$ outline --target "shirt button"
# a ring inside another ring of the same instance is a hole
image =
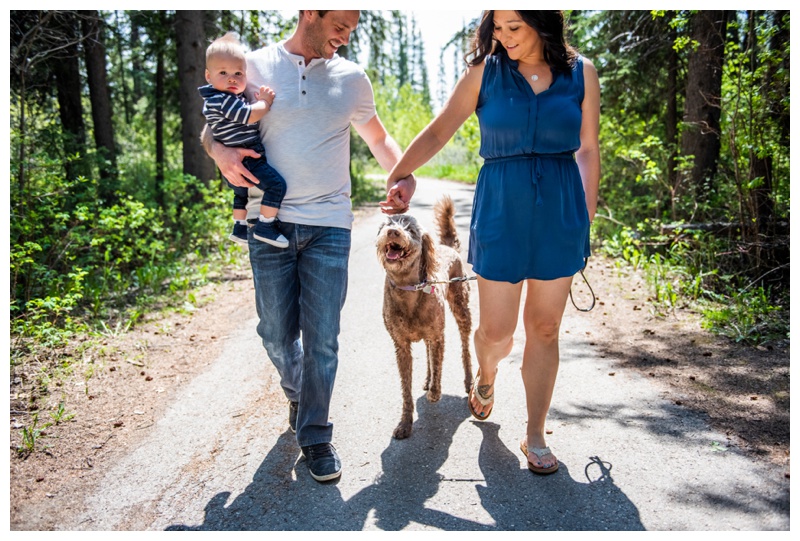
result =
[[[303,75],[302,78],[304,80],[306,80],[306,76]]]
[[[304,89],[302,92],[303,95],[306,95],[306,91]]]

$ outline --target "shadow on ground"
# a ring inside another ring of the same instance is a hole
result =
[[[580,474],[581,482],[575,482],[565,464],[556,474],[545,477],[535,476],[522,465],[521,454],[508,449],[498,438],[499,424],[480,423],[483,435],[478,454],[479,466],[484,479],[446,479],[438,472],[449,456],[454,433],[467,418],[466,398],[444,395],[438,404],[429,404],[423,396],[416,402],[419,414],[411,439],[400,441],[392,439],[381,455],[381,472],[373,482],[345,501],[336,482],[320,485],[310,477],[302,460],[296,461],[298,453],[294,435],[286,431],[269,452],[246,489],[229,504],[230,492],[220,492],[206,504],[204,522],[199,525],[171,525],[166,530],[353,530],[374,529],[394,531],[405,529],[485,530],[643,530],[638,510],[615,484],[610,474],[611,465],[596,457],[591,459]],[[474,483],[483,509],[481,516],[489,515],[491,523],[482,523],[426,506],[426,502],[453,483]],[[355,474],[345,470],[343,476]]]
[[[566,465],[562,462],[557,473],[544,477],[540,477],[520,467],[522,453],[518,450],[510,450],[498,437],[499,425],[492,423],[481,423],[480,427],[483,433],[479,458],[479,464],[486,481],[486,486],[476,486],[483,506],[494,519],[499,530],[550,530],[591,531],[602,530],[631,531],[644,530],[637,508],[615,484],[611,473],[612,465],[598,457],[591,457],[582,472],[571,473]],[[577,482],[572,478],[578,478],[586,482]]]
[[[641,321],[638,325],[628,326],[620,336],[597,336],[600,354],[614,360],[618,367],[635,369],[644,375],[669,386],[671,397],[676,404],[706,415],[716,429],[739,436],[746,444],[746,450],[759,455],[775,454],[775,449],[788,449],[790,435],[789,350],[781,346],[755,347],[712,336],[705,331],[691,332],[676,329],[667,324]]]

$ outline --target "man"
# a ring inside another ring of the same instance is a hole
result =
[[[290,244],[285,250],[249,239],[250,259],[253,271],[259,320],[257,329],[270,358],[280,374],[283,389],[289,401],[289,423],[296,436],[313,478],[322,482],[340,477],[342,464],[331,442],[333,426],[327,419],[337,366],[340,313],[346,297],[351,228],[353,220],[350,201],[349,129],[352,124],[383,168],[389,172],[402,155],[398,144],[388,135],[376,113],[372,87],[363,69],[336,54],[337,49],[347,43],[359,20],[359,10],[325,11],[300,10],[298,25],[291,38],[247,54],[248,96],[264,84],[276,91],[271,111],[262,120],[259,127],[269,163],[286,179],[287,191],[278,216],[278,227]],[[202,141],[226,179],[235,185],[250,187],[257,181],[241,162],[244,157],[256,154],[245,149],[228,148],[214,141],[206,129]],[[259,196],[251,189],[248,220],[257,220]],[[415,183],[413,176],[400,182]]]

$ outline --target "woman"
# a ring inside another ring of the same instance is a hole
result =
[[[589,226],[595,214],[600,170],[598,135],[599,127],[600,89],[596,68],[567,44],[562,11],[485,11],[474,38],[468,66],[441,112],[412,142],[387,179],[388,197],[381,205],[385,213],[405,212],[416,185],[398,182],[436,155],[473,111],[478,116],[481,132],[480,154],[485,161],[478,177],[470,229],[469,261],[478,277],[480,320],[474,339],[479,369],[467,403],[474,418],[488,420],[494,406],[494,385],[499,362],[511,352],[524,283],[527,287],[524,308],[525,345],[521,372],[525,389],[528,415],[527,434],[519,443],[531,470],[544,475],[558,470],[558,460],[546,445],[544,428],[559,365],[558,333],[573,275],[582,269],[589,254]]]

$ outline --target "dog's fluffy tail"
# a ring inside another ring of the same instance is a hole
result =
[[[453,200],[448,196],[443,196],[436,204],[434,209],[436,224],[439,233],[440,243],[458,250],[460,249],[460,242],[457,235],[456,227],[454,218],[455,210]]]

